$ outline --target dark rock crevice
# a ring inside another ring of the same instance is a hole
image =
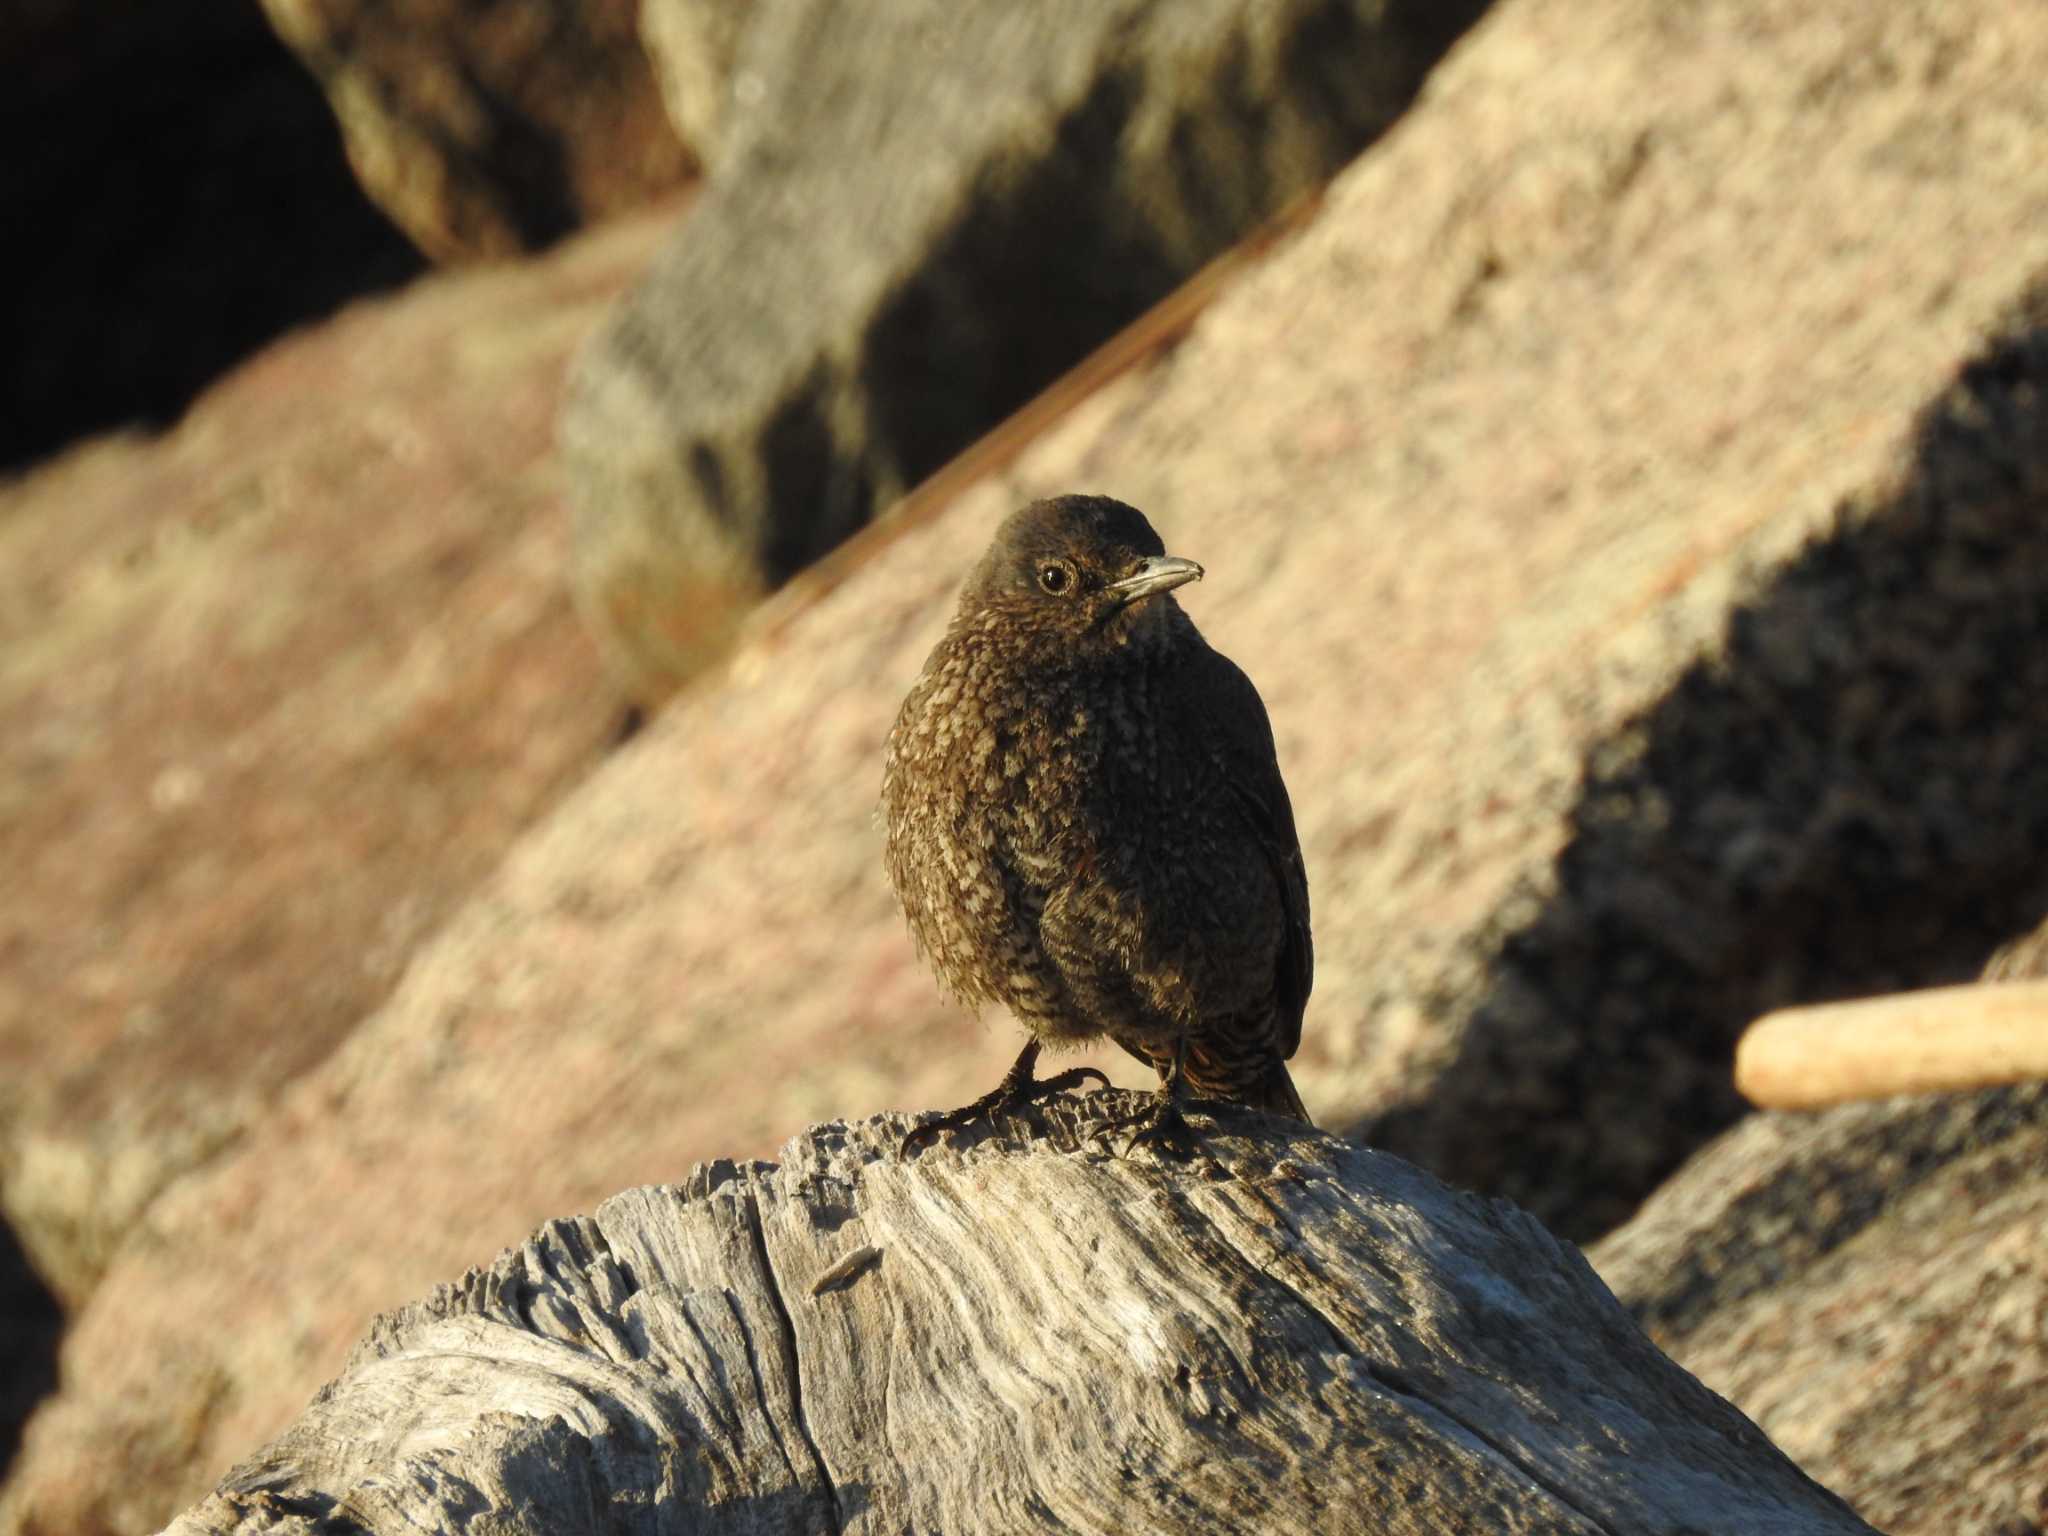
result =
[[[287,329],[325,315],[353,297],[399,285],[423,270],[425,262],[359,190],[321,91],[271,32],[254,0],[216,4],[79,7],[0,25],[0,60],[10,84],[0,104],[0,205],[8,209],[17,301],[0,321],[0,470],[17,469],[81,436],[123,425],[166,426],[218,375]]]
[[[57,1357],[63,1319],[57,1300],[31,1265],[10,1225],[0,1220],[0,1335],[8,1342],[0,1357],[0,1478],[4,1478],[20,1445],[23,1428],[38,1403],[57,1388]]]

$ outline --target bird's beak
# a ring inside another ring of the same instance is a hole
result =
[[[1116,595],[1124,607],[1153,595],[1171,590],[1204,577],[1203,567],[1193,561],[1173,556],[1160,556],[1146,558],[1133,574],[1119,581],[1108,584],[1106,590]]]

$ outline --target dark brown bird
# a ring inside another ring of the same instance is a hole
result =
[[[1308,1118],[1283,1062],[1296,1050],[1313,971],[1306,874],[1265,708],[1249,679],[1206,643],[1171,593],[1204,573],[1193,561],[1172,557],[1140,511],[1104,496],[1060,496],[1012,513],[965,584],[956,614],[903,704],[887,746],[882,792],[889,874],[917,942],[945,985],[967,1004],[1004,1003],[1032,1035],[1014,1066],[992,1094],[911,1134],[910,1142],[1103,1074],[1082,1068],[1040,1082],[1032,1075],[1041,1046],[1078,1044],[1103,1034],[1158,1069],[1160,1101],[1133,1138],[1186,1145],[1177,1101],[1189,1093]]]

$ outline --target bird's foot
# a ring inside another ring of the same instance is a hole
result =
[[[906,1134],[899,1145],[899,1157],[908,1156],[913,1149],[943,1133],[964,1128],[977,1122],[991,1121],[1059,1093],[1074,1090],[1091,1081],[1103,1088],[1111,1086],[1106,1074],[1092,1067],[1076,1067],[1043,1079],[1028,1077],[1016,1081],[1008,1078],[993,1091],[964,1106],[919,1125]]]
[[[1198,1149],[1195,1132],[1184,1117],[1179,1101],[1162,1096],[1150,1107],[1135,1115],[1112,1120],[1092,1133],[1091,1140],[1104,1141],[1118,1131],[1129,1128],[1132,1133],[1121,1147],[1121,1155],[1128,1156],[1139,1146],[1149,1146],[1162,1155],[1181,1162],[1191,1161]]]

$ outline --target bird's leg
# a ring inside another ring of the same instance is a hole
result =
[[[907,1133],[900,1145],[899,1155],[907,1155],[914,1146],[944,1131],[960,1129],[979,1120],[986,1120],[1092,1081],[1105,1088],[1110,1085],[1105,1073],[1091,1067],[1077,1067],[1040,1080],[1033,1073],[1042,1045],[1031,1038],[995,1089],[969,1104],[931,1120]]]
[[[1134,1126],[1121,1151],[1126,1156],[1139,1145],[1148,1145],[1179,1161],[1189,1160],[1195,1152],[1195,1135],[1183,1115],[1180,1102],[1187,1096],[1185,1080],[1186,1043],[1184,1038],[1177,1044],[1171,1063],[1158,1067],[1160,1082],[1154,1104],[1136,1115],[1113,1121],[1096,1132],[1095,1139],[1101,1139],[1116,1130]]]

